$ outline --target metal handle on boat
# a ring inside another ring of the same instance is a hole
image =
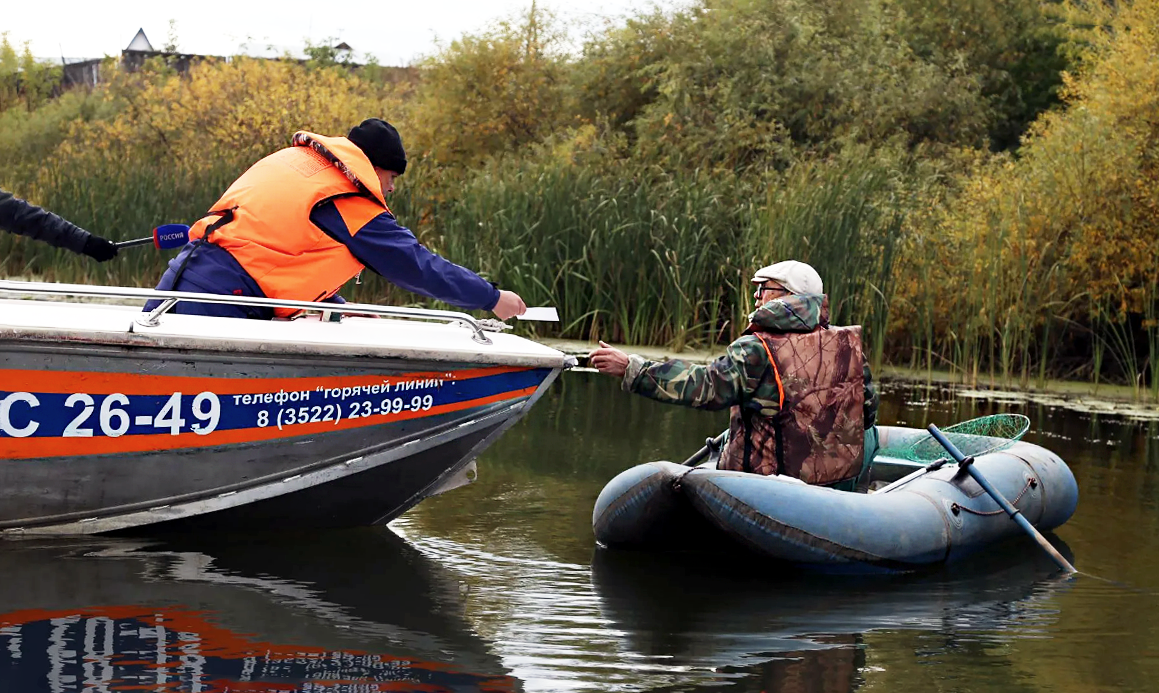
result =
[[[492,344],[479,321],[466,313],[436,310],[348,303],[342,304],[238,296],[167,291],[129,287],[113,287],[0,280],[0,292],[22,294],[158,300],[162,302],[158,307],[137,319],[138,324],[148,327],[159,326],[160,317],[181,301],[276,308],[370,314],[393,318],[437,321],[461,325],[473,331],[472,340],[482,344]]]

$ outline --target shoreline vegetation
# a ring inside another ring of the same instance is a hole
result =
[[[0,186],[113,240],[141,237],[159,223],[195,221],[246,166],[286,144],[296,129],[339,135],[367,116],[382,116],[399,126],[412,161],[390,206],[428,247],[521,294],[532,305],[556,305],[564,321],[557,326],[518,324],[530,336],[715,351],[739,335],[752,308],[748,279],[755,268],[788,257],[813,263],[825,280],[835,324],[863,324],[867,356],[878,374],[902,368],[967,385],[1041,391],[1054,379],[1084,383],[1100,395],[1121,386],[1133,401],[1159,403],[1159,19],[1159,0],[1108,4],[1070,0],[699,0],[678,11],[648,11],[590,30],[578,49],[561,22],[536,7],[477,35],[461,37],[404,73],[337,62],[335,52],[311,47],[309,60],[210,59],[180,69],[159,57],[132,71],[106,60],[99,86],[56,93],[53,68],[21,55],[6,34],[0,46]],[[153,286],[170,257],[144,247],[101,265],[7,234],[0,236],[0,276],[35,276],[50,281]],[[341,291],[348,300],[415,305],[414,296],[369,275]]]
[[[1140,401],[1133,387],[1103,383],[1097,386],[1091,382],[1068,380],[1048,379],[1043,382],[1033,382],[1024,388],[1004,383],[998,379],[981,378],[974,385],[964,385],[958,375],[946,370],[917,370],[902,366],[884,365],[872,374],[876,381],[898,381],[935,387],[951,387],[958,396],[999,402],[1037,404],[1092,413],[1117,415],[1140,420],[1159,421],[1159,402]],[[633,353],[655,361],[679,359],[694,363],[708,363],[720,356],[724,348],[675,350],[654,346],[612,345],[629,353]],[[586,357],[597,345],[585,341],[550,338],[542,338],[541,343],[580,359],[580,368],[586,368]]]

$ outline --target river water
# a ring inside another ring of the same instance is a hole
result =
[[[613,380],[587,372],[565,374],[529,415],[481,458],[476,483],[424,502],[387,528],[264,536],[235,536],[157,541],[101,539],[8,542],[0,546],[0,692],[103,690],[371,693],[381,691],[719,691],[746,692],[1155,691],[1159,682],[1159,422],[958,396],[948,388],[886,382],[879,422],[917,426],[949,423],[999,411],[1025,412],[1033,422],[1026,439],[1055,449],[1071,466],[1081,487],[1078,512],[1051,537],[1084,574],[1063,580],[1029,540],[1014,540],[959,565],[929,574],[882,578],[821,578],[739,561],[725,564],[699,556],[648,555],[596,549],[591,531],[591,507],[603,484],[621,470],[650,459],[681,460],[725,426],[725,416],[664,406],[621,393]]]

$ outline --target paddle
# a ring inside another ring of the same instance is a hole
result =
[[[159,250],[168,250],[182,247],[188,243],[190,226],[182,224],[166,224],[154,228],[152,236],[115,243],[118,248],[124,248],[145,245],[151,243]]]
[[[1069,573],[1078,572],[1042,535],[1020,512],[1003,497],[973,465],[974,458],[964,456],[953,443],[948,440],[934,424],[930,424],[927,429],[931,434],[959,464],[959,468],[966,471],[1016,523],[1030,535],[1051,557],[1061,568]]]
[[[713,438],[706,439],[705,446],[700,449],[685,461],[681,465],[691,467],[699,464],[714,450],[718,448],[723,442],[728,432],[726,431]]]

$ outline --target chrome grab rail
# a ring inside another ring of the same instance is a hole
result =
[[[484,344],[492,344],[491,340],[484,334],[484,323],[465,313],[427,309],[396,307],[349,303],[342,304],[188,292],[163,291],[131,287],[120,287],[0,280],[0,292],[22,294],[45,294],[50,295],[159,300],[162,304],[147,314],[143,313],[135,321],[142,326],[153,327],[158,326],[160,317],[180,301],[307,310],[368,314],[396,318],[439,321],[462,326],[473,331],[472,340]]]

